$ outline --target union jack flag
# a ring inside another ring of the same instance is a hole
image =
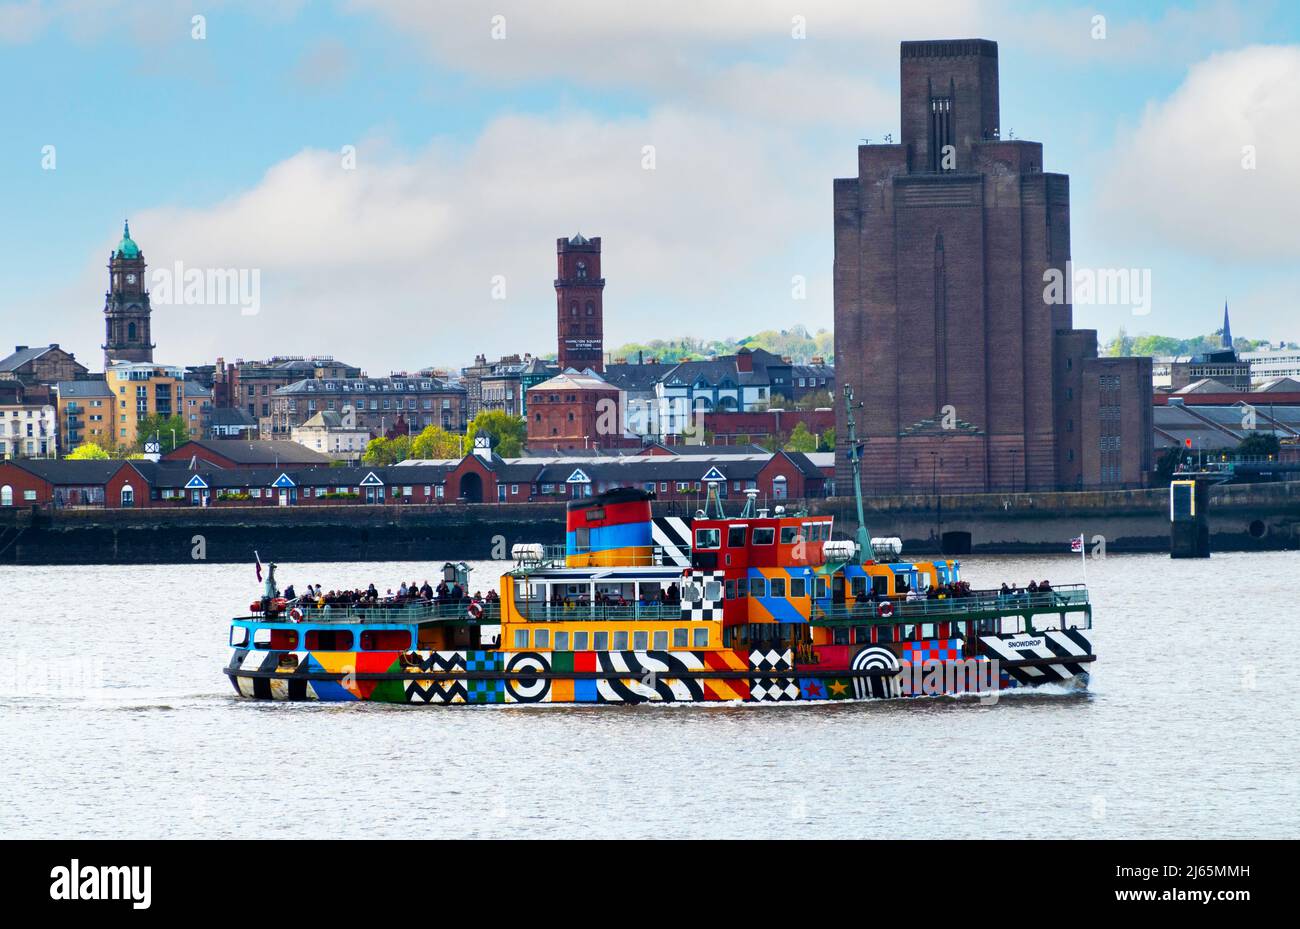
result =
[[[1084,549],[1084,537],[1082,534],[1070,540],[1071,553],[1082,553]]]

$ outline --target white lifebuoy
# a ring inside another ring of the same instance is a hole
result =
[[[894,614],[894,604],[890,601],[886,600],[879,605],[878,610],[878,615],[882,618],[891,618]]]
[[[478,601],[471,601],[467,608],[467,616],[471,619],[479,619],[483,613],[483,609],[481,605]]]
[[[303,614],[300,608],[295,607],[289,611],[289,618],[291,622],[301,622],[303,618]]]

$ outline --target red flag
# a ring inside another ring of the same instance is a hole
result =
[[[255,550],[255,569],[258,583],[262,581],[262,565],[259,554]]]

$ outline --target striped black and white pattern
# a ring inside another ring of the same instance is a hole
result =
[[[853,658],[850,668],[855,671],[876,671],[882,674],[870,676],[855,676],[853,682],[856,699],[889,699],[901,696],[901,681],[897,675],[901,668],[901,664],[897,656],[886,647],[872,646],[860,650]]]
[[[664,651],[646,652],[597,652],[597,659],[602,672],[626,672],[627,678],[597,679],[596,687],[599,700],[607,703],[669,702],[691,702],[704,700],[703,684],[698,680],[674,676],[703,669],[703,660],[691,653],[673,653]]]
[[[1048,630],[1034,635],[1025,634],[992,636],[981,636],[981,642],[990,656],[998,659],[1011,677],[1019,683],[1028,686],[1064,682],[1087,671],[1085,664],[1068,659],[1075,657],[1092,656],[1093,652],[1087,629]],[[1027,660],[1054,658],[1064,659],[1057,663],[1008,668],[1006,664]]]
[[[685,568],[691,565],[691,531],[689,523],[681,517],[655,517],[652,523],[652,539],[654,544],[662,549],[664,554],[664,563]]]

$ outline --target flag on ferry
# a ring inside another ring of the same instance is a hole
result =
[[[260,560],[260,556],[255,549],[255,569],[257,581],[260,583],[262,580],[262,564]]]
[[[1082,553],[1084,549],[1084,535],[1081,534],[1070,541],[1071,553]]]

